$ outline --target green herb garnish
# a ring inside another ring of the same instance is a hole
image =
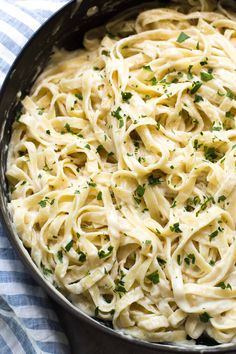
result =
[[[177,39],[177,42],[180,43],[184,42],[185,41],[190,38],[186,33],[182,32],[181,32]]]
[[[227,289],[233,290],[232,289],[232,288],[230,284],[229,283],[225,284],[224,282],[221,282],[217,284],[216,287],[219,287],[224,290]]]
[[[193,265],[194,263],[195,265],[195,255],[193,254],[188,254],[187,257],[184,258],[184,260],[187,265],[190,265],[191,261]]]
[[[122,100],[125,102],[129,102],[129,101],[133,95],[132,94],[131,92],[121,92]]]
[[[148,275],[147,276],[147,280],[148,278],[151,282],[152,281],[153,284],[158,284],[160,282],[159,275],[158,271],[157,270],[152,273]]]
[[[145,192],[145,187],[140,185],[139,184],[135,191],[135,194],[139,197],[141,198],[141,196],[142,198]]]
[[[100,190],[99,193],[97,195],[97,200],[102,200],[102,192]]]
[[[151,185],[156,185],[161,184],[162,181],[160,177],[155,177],[155,176],[151,174],[148,178],[148,184]]]
[[[62,263],[63,257],[63,251],[61,250],[60,249],[57,253],[57,257],[60,262]]]
[[[194,81],[190,90],[191,95],[192,94],[195,94],[200,88],[202,86],[202,82],[198,81],[195,81],[195,83]]]
[[[48,268],[46,268],[44,264],[41,262],[41,267],[44,275],[48,276],[49,274],[53,274],[52,270]]]
[[[98,251],[98,255],[100,259],[106,258],[111,255],[113,248],[114,247],[110,245],[108,248],[107,253],[103,250]]]
[[[212,318],[207,312],[203,312],[203,313],[199,315],[200,321],[204,323],[207,323],[208,322],[210,318]]]
[[[83,98],[82,94],[78,93],[74,95],[76,96],[75,97],[79,99],[79,100],[83,100]]]
[[[170,225],[170,230],[173,232],[177,233],[181,233],[182,231],[179,226],[179,223],[174,223],[171,227]]]
[[[207,72],[202,72],[200,73],[201,79],[202,81],[206,82],[212,80],[214,77],[211,73]]]
[[[85,253],[81,251],[77,251],[77,252],[79,256],[79,262],[84,263],[86,260],[86,254]]]
[[[114,117],[119,120],[119,128],[122,128],[124,126],[124,122],[123,118],[121,114],[121,107],[117,107],[117,109],[116,110],[111,112],[111,115]]]
[[[73,242],[75,241],[71,240],[65,247],[65,249],[68,253],[69,252],[73,245]]]
[[[223,195],[219,196],[218,201],[218,202],[225,201],[226,200],[226,196]]]
[[[220,231],[216,230],[210,234],[209,237],[210,242],[216,237],[217,237],[219,232]]]
[[[195,98],[194,103],[198,103],[202,101],[204,101],[203,97],[199,95],[195,95]]]
[[[144,69],[151,72],[153,71],[150,66],[151,65],[144,65],[143,68]]]

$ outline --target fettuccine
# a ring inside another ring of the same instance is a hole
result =
[[[236,341],[236,202],[236,128],[235,124],[236,104],[236,15],[215,2],[190,0],[183,5],[176,2],[172,7],[150,9],[139,12],[135,19],[130,13],[86,34],[84,40],[84,48],[73,52],[56,51],[50,63],[38,79],[31,92],[22,102],[23,108],[14,125],[9,151],[7,175],[11,190],[10,208],[17,231],[25,247],[29,248],[31,256],[46,278],[77,306],[90,315],[112,321],[114,328],[140,339],[156,342],[177,342],[186,340],[187,336],[197,340],[204,332],[219,342]]]

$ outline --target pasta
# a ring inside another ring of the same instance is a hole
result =
[[[114,328],[139,339],[156,342],[179,342],[187,340],[187,336],[197,340],[204,332],[220,343],[236,341],[236,230],[236,178],[235,167],[236,129],[235,125],[236,103],[236,14],[215,1],[188,1],[184,6],[175,1],[169,8],[146,9],[135,15],[128,13],[100,28],[86,33],[83,48],[73,52],[57,50],[48,66],[37,80],[30,95],[22,100],[23,107],[14,124],[9,150],[7,174],[11,189],[10,209],[19,235],[34,261],[46,278],[77,306],[89,315],[112,321]]]

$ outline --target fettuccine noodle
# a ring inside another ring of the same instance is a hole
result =
[[[22,102],[24,108],[14,124],[9,153],[7,174],[11,187],[10,207],[16,227],[25,247],[29,248],[31,256],[46,278],[77,306],[90,315],[112,321],[114,328],[141,339],[156,342],[164,341],[173,342],[185,341],[187,336],[197,340],[204,332],[219,342],[236,341],[236,202],[236,128],[235,124],[236,104],[236,15],[215,2],[190,0],[180,7],[177,2],[171,8],[158,8],[141,11],[134,19],[130,13],[86,34],[84,40],[85,48],[73,52],[57,51],[49,65],[38,79],[31,92]]]

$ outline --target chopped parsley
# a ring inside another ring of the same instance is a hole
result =
[[[89,144],[86,144],[85,147],[86,149],[91,150],[91,148]]]
[[[131,92],[121,92],[122,100],[125,102],[129,102],[129,101],[133,95],[132,94]]]
[[[108,249],[107,253],[103,250],[98,251],[98,255],[100,259],[106,258],[111,255],[111,254],[113,250],[113,246],[110,245],[108,248]]]
[[[49,197],[44,197],[46,198],[42,200],[38,203],[40,206],[40,207],[44,208],[48,205],[46,204],[53,205],[55,201],[55,199],[52,199],[50,202]]]
[[[196,138],[193,142],[193,146],[195,150],[198,150],[202,145],[203,144],[199,144],[198,140]]]
[[[105,150],[103,145],[99,144],[101,145],[98,145],[96,149],[97,153],[102,152],[100,151]]]
[[[140,185],[139,184],[135,191],[135,193],[138,197],[142,198],[145,192],[145,187]]]
[[[223,283],[225,282],[221,282],[217,284],[216,287],[219,287],[224,290],[227,289],[233,290],[232,289],[232,288],[230,284],[229,283],[227,284]]]
[[[213,125],[212,130],[213,131],[221,131],[222,130],[222,126],[217,126]]]
[[[190,263],[195,264],[195,255],[193,254],[188,254],[184,259],[184,260],[187,265],[190,265]]]
[[[192,94],[195,94],[200,88],[202,86],[202,82],[198,81],[194,81],[190,90],[191,95]]]
[[[218,201],[218,202],[225,201],[226,200],[226,196],[223,195],[219,196]]]
[[[159,257],[157,257],[157,260],[160,265],[163,266],[166,264],[166,261]]]
[[[65,247],[65,249],[68,253],[69,252],[73,245],[73,242],[75,241],[71,240]]]
[[[82,94],[78,93],[74,95],[76,96],[75,97],[79,99],[79,100],[83,100],[83,98]]]
[[[10,189],[10,193],[13,193],[16,189],[16,187],[15,186],[11,186]]]
[[[213,318],[206,312],[203,312],[203,313],[199,315],[199,318],[201,322],[206,323],[211,319],[209,318]]]
[[[102,192],[100,190],[97,195],[97,200],[102,200]]]
[[[217,94],[222,97],[226,95],[225,94],[220,92],[218,88]]]
[[[84,263],[86,260],[86,254],[83,252],[79,250],[78,252],[77,250],[77,252],[79,256],[79,262]]]
[[[205,197],[205,199],[201,206],[199,210],[196,214],[196,216],[198,216],[200,212],[201,211],[205,210],[210,202],[212,202],[214,204],[215,202],[213,197],[211,196],[207,197]]]
[[[219,232],[220,231],[216,230],[210,234],[209,237],[210,242],[216,237],[217,237]]]
[[[61,250],[60,249],[57,253],[57,257],[60,262],[62,263],[63,257],[63,251]]]
[[[157,85],[158,81],[157,81],[156,77],[153,77],[150,81],[152,86],[153,86]]]
[[[182,261],[181,263],[181,255],[179,255],[181,254],[177,255],[177,261],[178,265],[181,265]]]
[[[202,66],[209,64],[208,63],[208,59],[206,56],[205,60],[201,61],[200,64]]]
[[[150,66],[151,65],[145,65],[144,64],[143,69],[151,72],[153,71]]]
[[[217,162],[217,160],[221,157],[223,156],[220,156],[218,151],[213,147],[204,146],[204,156],[206,160],[208,160],[213,163]]]
[[[177,39],[177,42],[180,43],[184,42],[185,41],[190,38],[186,33],[182,32],[181,32]]]
[[[121,114],[121,107],[117,107],[117,109],[111,112],[111,115],[117,119],[119,120],[119,128],[122,128],[124,126],[124,122],[123,117]]]
[[[193,67],[193,65],[189,65],[188,70],[187,77],[189,80],[193,79],[193,76],[191,71]]]
[[[53,274],[52,270],[48,268],[46,268],[44,264],[41,262],[41,267],[44,275],[48,276],[49,274]]]
[[[38,115],[43,115],[44,112],[44,108],[37,108],[38,112]]]
[[[87,182],[88,186],[92,187],[96,187],[96,183],[91,180],[90,182]]]
[[[170,225],[170,230],[173,232],[177,233],[181,233],[182,231],[179,226],[179,223],[174,223],[171,227]]]
[[[101,54],[107,56],[111,55],[110,54],[109,51],[105,50],[102,50]]]
[[[226,97],[227,97],[231,100],[233,100],[235,98],[233,92],[232,91],[228,89],[227,92]]]
[[[152,273],[148,275],[147,274],[147,279],[148,279],[154,284],[158,284],[160,282],[159,275],[158,271],[157,270]]]
[[[234,115],[229,111],[228,110],[225,114],[226,117],[233,120],[234,119]]]
[[[202,72],[200,73],[201,79],[202,81],[207,82],[213,79],[214,77],[211,73],[207,72]]]
[[[195,95],[194,103],[198,103],[202,101],[204,101],[203,97],[199,95]]]
[[[72,133],[73,135],[73,133],[69,124],[67,122],[64,127],[65,127],[65,128],[68,133]]]
[[[156,185],[161,184],[162,181],[160,177],[155,177],[152,173],[148,178],[148,184],[151,185]]]
[[[120,297],[128,291],[126,290],[124,285],[125,285],[124,281],[122,280],[124,276],[123,272],[121,272],[121,277],[120,279],[116,279],[115,282],[116,286],[113,291],[119,295]]]
[[[152,243],[152,241],[150,240],[145,240],[145,245],[151,245]]]

